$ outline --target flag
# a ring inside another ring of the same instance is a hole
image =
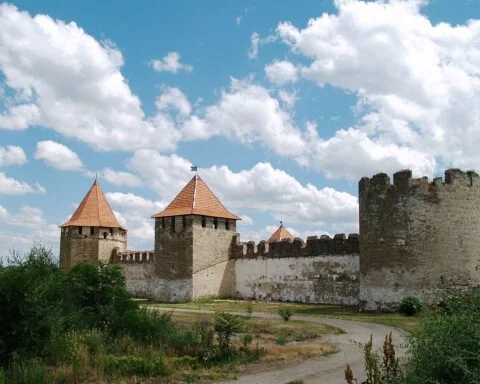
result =
[[[197,171],[197,166],[191,166],[191,171]]]

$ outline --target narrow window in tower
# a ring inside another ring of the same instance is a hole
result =
[[[174,233],[175,231],[175,217],[171,217],[171,232]]]
[[[82,232],[82,227],[80,226],[78,230],[78,232],[81,236]]]
[[[205,228],[206,226],[206,217],[204,216],[202,216],[202,227]]]
[[[165,229],[165,217],[162,217],[161,221],[161,225],[162,229]]]
[[[214,228],[217,229],[218,229],[218,218],[214,218]]]
[[[228,230],[230,229],[230,224],[228,219],[226,219],[225,222],[225,229]]]
[[[103,238],[106,239],[107,237],[107,232],[103,232]]]
[[[95,231],[94,227],[90,227],[90,235],[94,235]]]
[[[114,232],[113,228],[110,228],[110,235],[113,236],[113,232]]]
[[[186,216],[182,216],[182,229],[185,229],[186,227]]]

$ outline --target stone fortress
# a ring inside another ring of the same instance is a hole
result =
[[[393,182],[383,173],[359,181],[359,235],[311,236],[305,240],[293,238],[281,224],[268,241],[242,243],[236,229],[237,216],[229,212],[200,177],[195,175],[164,210],[152,216],[155,221],[155,249],[151,251],[127,251],[127,231],[118,222],[96,180],[69,221],[61,225],[60,266],[66,269],[81,261],[97,262],[102,261],[118,265],[124,272],[129,291],[139,297],[171,302],[190,301],[203,296],[213,296],[326,304],[355,305],[366,310],[393,310],[403,297],[415,296],[426,302],[433,302],[439,293],[460,289],[474,289],[480,286],[480,177],[474,172],[448,169],[443,179],[412,178],[411,170],[394,173]]]

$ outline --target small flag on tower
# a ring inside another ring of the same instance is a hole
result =
[[[195,171],[196,173],[197,170],[197,166],[191,166],[191,171]]]

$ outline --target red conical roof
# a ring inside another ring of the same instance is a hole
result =
[[[227,210],[202,179],[197,175],[195,175],[164,210],[152,216],[152,218],[170,217],[174,216],[189,215],[199,215],[237,220],[241,219]]]
[[[268,242],[278,242],[287,239],[293,240],[294,238],[290,233],[283,225],[283,223],[281,223],[279,227],[271,236],[267,241]]]
[[[119,223],[114,214],[97,180],[95,179],[94,183],[74,213],[68,221],[59,227],[76,226],[108,227],[115,228],[123,228]]]

